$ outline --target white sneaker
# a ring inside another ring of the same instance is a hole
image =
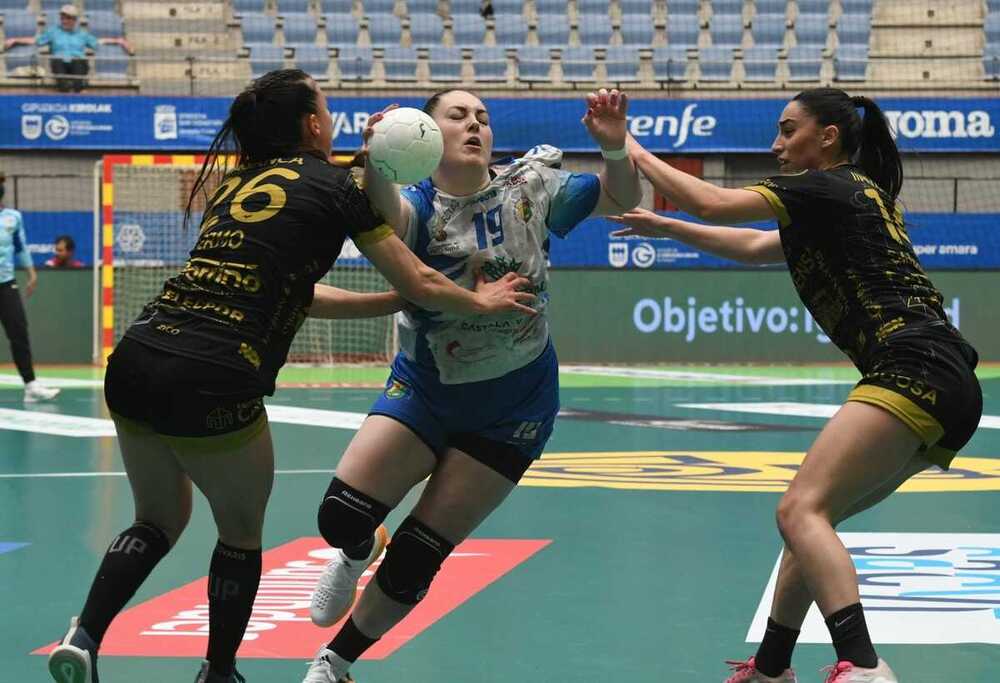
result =
[[[59,683],[99,683],[96,668],[97,646],[87,632],[79,626],[77,617],[72,617],[70,628],[60,643],[49,656],[48,665],[51,676]]]
[[[37,381],[33,381],[25,385],[24,394],[24,401],[27,403],[52,400],[60,393],[60,389],[42,386]]]
[[[334,559],[329,562],[320,578],[312,596],[310,606],[310,615],[314,624],[321,627],[329,627],[336,623],[346,615],[353,606],[356,595],[358,582],[368,567],[382,554],[389,540],[389,534],[385,527],[380,525],[374,535],[373,547],[368,557],[362,560],[356,560],[346,557],[342,550],[338,550]]]
[[[338,667],[343,668],[347,662],[325,647],[320,650],[310,666],[302,683],[356,683],[347,671],[339,677],[336,671]]]
[[[876,668],[865,668],[859,667],[848,661],[842,661],[823,670],[829,673],[826,683],[898,683],[898,679],[883,659],[879,659]]]

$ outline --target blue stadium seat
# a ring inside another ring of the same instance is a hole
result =
[[[311,0],[277,0],[277,13],[280,15],[285,15],[289,13],[308,13],[310,10]]]
[[[283,68],[284,66],[284,47],[267,44],[252,44],[250,47],[250,57],[251,73],[253,78],[257,78],[270,71]]]
[[[818,46],[799,45],[789,49],[787,62],[791,81],[819,81],[822,63],[822,48]]]
[[[308,45],[315,44],[318,31],[316,19],[312,15],[305,13],[286,13],[283,18],[283,31],[285,44],[294,45]]]
[[[721,14],[717,14],[710,20],[709,29],[713,46],[722,47],[737,47],[741,45],[742,41],[743,27],[744,27],[742,17],[738,15]]]
[[[410,21],[411,43],[414,46],[436,46],[441,44],[444,31],[443,21],[438,15],[434,14],[420,13],[422,14],[410,14]]]
[[[255,14],[245,13],[240,20],[244,43],[261,44],[268,44],[273,42],[275,34],[275,22],[274,18],[263,14]]]
[[[868,45],[845,45],[838,47],[834,55],[834,76],[837,81],[865,81],[868,62]]]
[[[713,14],[742,14],[743,4],[744,4],[743,0],[711,0],[710,4],[712,9]]]
[[[987,14],[984,24],[984,30],[987,45],[1000,45],[1000,12]]]
[[[535,0],[535,8],[536,14],[561,14],[566,12],[567,4],[566,0]]]
[[[983,57],[984,75],[986,80],[1000,80],[1000,46],[994,45],[985,47]]]
[[[550,48],[545,46],[522,46],[517,49],[518,79],[522,81],[550,81],[550,69],[551,65]]]
[[[745,80],[751,82],[774,82],[776,78],[776,72],[778,61],[776,48],[755,46],[751,48],[745,48],[743,52],[744,76]]]
[[[473,49],[473,67],[476,81],[507,81],[507,60],[505,48],[501,47],[481,45]]]
[[[358,41],[359,31],[358,23],[355,17],[348,13],[338,13],[336,14],[330,14],[325,16],[327,40],[330,45],[339,46],[349,46],[356,45]]]
[[[407,14],[411,15],[418,14],[436,14],[438,9],[438,0],[406,0],[406,6]]]
[[[641,15],[629,14],[623,16],[621,21],[620,30],[622,37],[622,41],[624,45],[641,46],[647,46],[652,43],[654,36],[654,26],[648,15]]]
[[[353,8],[353,0],[319,0],[320,11],[324,14],[348,14],[352,12]]]
[[[581,45],[588,46],[598,46],[602,47],[607,46],[610,42],[612,31],[611,21],[595,20],[579,22],[578,27],[578,35]]]
[[[465,14],[479,14],[481,9],[481,0],[450,0],[450,15]]]
[[[311,75],[316,80],[327,80],[330,60],[328,47],[311,44],[295,45],[294,59],[296,67]]]
[[[785,17],[787,9],[788,0],[755,0],[754,4],[756,14],[780,14]]]
[[[363,10],[363,14],[367,16],[379,14],[392,14],[395,8],[396,0],[362,0]]]
[[[798,14],[819,14],[828,15],[831,3],[830,0],[797,0]]]
[[[86,0],[85,7],[87,13],[94,11],[103,11],[116,12],[117,0]]]
[[[261,14],[265,12],[266,8],[266,0],[233,0],[233,7],[234,13],[238,16],[246,13]]]
[[[680,15],[697,16],[700,4],[700,0],[667,0],[667,7],[668,17]]]
[[[432,46],[429,50],[429,57],[430,77],[432,81],[462,81],[462,48],[454,47]]]
[[[873,7],[873,0],[841,0],[841,6],[843,14],[862,14],[871,15]]]
[[[524,19],[519,15],[501,15],[494,18],[494,27],[496,44],[502,46],[517,46],[522,45],[526,42],[527,34],[527,25]]]
[[[991,13],[1000,11],[1000,0],[987,0],[986,3],[987,13]]]
[[[756,14],[752,21],[751,32],[755,46],[766,47],[781,47],[784,43],[784,38],[786,30],[786,19],[784,14]]]
[[[836,31],[838,37],[839,45],[859,45],[868,46],[870,38],[871,28],[871,18],[867,15],[849,15],[845,14],[840,17],[837,24]]]
[[[124,31],[123,20],[121,16],[113,12],[103,11],[88,11],[87,16],[87,28],[90,33],[99,38],[119,38],[124,36]]]
[[[606,63],[607,80],[614,82],[639,81],[640,77],[639,71],[640,63],[639,51],[636,47],[626,46],[613,46],[606,49]]]
[[[596,63],[592,47],[564,47],[561,51],[560,61],[562,68],[564,82],[589,82],[595,80],[594,71]]]
[[[95,78],[114,80],[122,80],[127,79],[129,62],[128,55],[120,45],[107,45],[101,44],[95,52],[94,63]]]
[[[698,38],[700,30],[700,23],[696,16],[683,15],[679,16],[672,15],[668,17],[667,26],[667,45],[687,48],[697,46]]]
[[[700,81],[727,82],[731,79],[733,63],[733,48],[714,46],[699,49]]]
[[[826,45],[829,28],[828,19],[826,14],[800,14],[796,20],[794,30],[797,44],[801,46],[815,46],[822,47]]]
[[[38,23],[36,13],[25,11],[16,11],[12,10],[4,13],[4,33],[6,38],[21,37],[30,37],[35,36],[38,32]]]
[[[65,0],[61,2],[58,0],[41,0],[41,8],[43,12],[52,11],[58,11],[64,3],[66,4]]]
[[[28,4],[28,0],[0,0],[0,15],[8,11],[25,11]]]
[[[608,12],[609,4],[608,0],[577,0],[576,6],[579,15],[588,15],[589,20],[593,15],[602,16],[607,16]],[[649,13],[648,8],[644,11],[647,17]]]
[[[479,14],[457,14],[452,16],[452,28],[454,45],[461,46],[473,47],[482,45],[485,37],[486,27],[484,19]]]
[[[491,2],[495,16],[504,15],[513,15],[520,16],[523,14],[524,4],[523,0],[491,0]]]
[[[15,45],[3,52],[3,56],[5,61],[7,74],[11,74],[17,69],[23,67],[28,67],[38,63],[37,53],[37,49],[35,45]]]
[[[568,44],[570,27],[568,18],[566,14],[547,14],[545,15],[539,15],[536,29],[540,45],[561,46]]]
[[[341,80],[370,81],[373,64],[373,57],[371,48],[365,47],[346,46],[338,49],[337,61]]]
[[[653,67],[654,77],[659,81],[667,81],[676,82],[685,81],[688,57],[686,48],[673,46],[664,48],[658,47],[653,49]]]
[[[383,59],[386,81],[415,81],[418,56],[415,48],[392,45],[384,48]]]
[[[400,20],[395,16],[391,14],[367,14],[368,29],[371,45],[378,47],[385,46],[398,46],[400,43],[402,31]]]

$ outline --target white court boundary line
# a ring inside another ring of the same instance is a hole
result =
[[[0,480],[5,479],[48,479],[71,478],[97,478],[126,477],[126,471],[96,471],[94,472],[53,472],[31,473],[6,473],[0,474]],[[335,473],[335,469],[286,469],[282,470],[275,470],[275,474],[284,475],[323,474],[330,474]]]
[[[775,386],[817,385],[855,384],[856,380],[823,379],[817,378],[788,378],[701,372],[630,368],[586,365],[568,365],[560,367],[560,372],[566,374],[603,376],[625,378],[671,380],[703,382],[720,382],[750,385]]]
[[[102,379],[67,378],[51,377],[38,377],[39,380],[42,385],[60,388],[102,388],[104,383]],[[19,375],[0,373],[0,385],[15,386],[19,387],[23,385],[23,382]]]
[[[689,403],[677,404],[677,407],[706,410],[773,415],[830,418],[840,409],[841,404],[824,404],[789,402],[749,402],[747,403]],[[979,424],[979,428],[992,429],[1000,429],[1000,416],[988,415],[983,415]]]

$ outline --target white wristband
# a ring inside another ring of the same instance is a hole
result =
[[[601,155],[607,160],[622,160],[628,157],[627,147],[623,146],[622,148],[615,150],[609,150],[601,149]]]

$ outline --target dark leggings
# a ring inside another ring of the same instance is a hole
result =
[[[19,373],[25,383],[32,382],[35,378],[28,335],[28,326],[25,311],[15,281],[0,284],[0,322],[10,342],[12,356]]]
[[[83,59],[74,59],[68,62],[60,58],[55,58],[51,60],[50,67],[55,79],[58,90],[65,92],[73,91],[79,93],[87,84],[85,77],[89,70],[87,60]]]

